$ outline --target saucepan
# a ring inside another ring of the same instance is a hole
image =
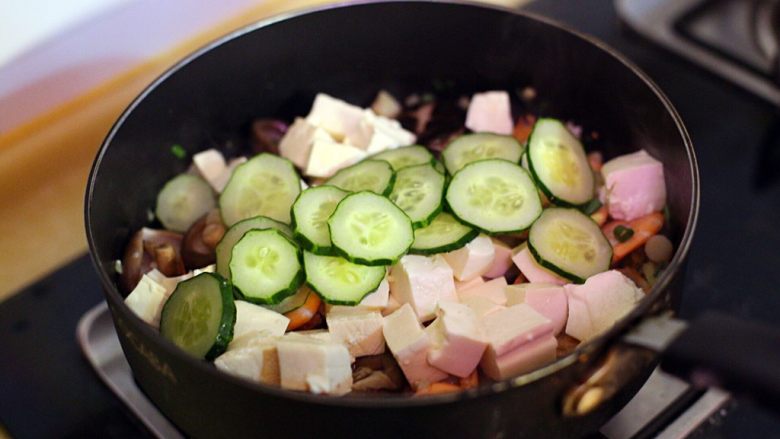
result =
[[[657,352],[630,344],[654,329],[670,335],[680,327],[668,324],[680,301],[685,263],[696,225],[699,206],[699,177],[692,143],[673,105],[645,74],[603,43],[533,14],[462,2],[452,3],[401,1],[345,4],[271,18],[235,32],[195,52],[162,75],[132,103],[110,131],[95,160],[86,192],[86,226],[90,249],[120,341],[137,383],[159,409],[188,435],[201,437],[248,436],[279,437],[533,437],[578,436],[595,431],[634,395],[660,360]],[[533,88],[537,92],[538,112],[599,129],[606,157],[644,148],[665,164],[671,237],[677,252],[646,298],[608,332],[539,370],[508,380],[491,383],[461,393],[421,397],[363,394],[332,397],[293,392],[237,379],[185,354],[132,314],[119,291],[114,266],[133,232],[147,224],[157,191],[174,174],[185,171],[186,164],[170,153],[170,144],[181,144],[190,154],[217,146],[229,157],[247,150],[247,124],[256,117],[292,118],[306,112],[317,91],[366,105],[381,88],[400,96],[431,89],[432,81],[445,80],[460,92]],[[728,365],[712,337],[729,344],[735,331],[722,331],[718,325],[694,336],[693,347],[707,339],[696,354]],[[754,384],[777,379],[765,364],[754,363],[721,381],[748,376]],[[689,357],[672,364],[682,373],[691,372]],[[677,342],[679,352],[690,353],[683,342]]]

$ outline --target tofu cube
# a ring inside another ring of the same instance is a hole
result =
[[[383,317],[393,313],[401,307],[402,303],[391,293],[388,297],[388,302],[386,307],[382,311]]]
[[[245,334],[254,331],[263,331],[272,336],[280,336],[284,334],[289,323],[289,319],[281,314],[251,303],[245,301],[235,300],[236,312],[236,321],[234,327],[234,337],[240,337]]]
[[[505,306],[499,305],[487,298],[478,296],[472,296],[470,297],[462,298],[460,302],[467,306],[480,318],[492,313],[506,308]]]
[[[223,155],[217,150],[212,148],[193,155],[192,161],[199,174],[218,192],[222,190],[222,188],[218,186],[223,174],[227,169],[227,165]]]
[[[513,350],[517,347],[552,333],[553,325],[551,321],[526,304],[518,304],[490,314],[482,319],[488,343],[487,350],[497,357]]]
[[[230,160],[221,175],[212,182],[212,186],[214,187],[215,191],[221,193],[224,189],[231,177],[234,170],[239,166],[247,161],[247,157],[239,157]]]
[[[387,307],[390,296],[389,291],[390,291],[389,282],[386,277],[374,292],[367,294],[358,305],[352,306],[330,305],[325,305],[326,314],[335,311],[346,311],[354,309],[358,309],[366,311],[382,311]]]
[[[162,309],[169,295],[164,287],[147,275],[143,275],[140,281],[134,289],[125,299],[125,304],[141,319],[155,328],[159,328]]]
[[[663,164],[651,156],[644,149],[637,152],[617,157],[605,163],[601,170],[605,183],[605,201],[608,206],[610,216],[615,219],[629,221],[663,209],[666,202],[666,193]]]
[[[435,255],[430,257],[415,255],[406,255],[391,269],[390,282],[390,288],[393,296],[401,303],[409,303],[420,321],[427,321],[434,318],[437,304],[441,300],[457,300],[453,279],[453,271],[441,255]]]
[[[500,356],[496,356],[494,351],[487,350],[480,363],[480,367],[487,376],[495,380],[502,380],[526,373],[532,371],[545,364],[553,361],[556,357],[557,340],[551,333],[540,338],[520,346],[511,351]]]
[[[422,328],[412,307],[407,302],[396,311],[384,318],[383,333],[388,347],[393,354],[406,378],[412,387],[416,389],[444,379],[448,376],[445,372],[430,365],[427,360],[428,354],[431,347],[431,341],[428,335]]]
[[[317,139],[313,143],[308,161],[304,172],[307,176],[329,178],[339,170],[357,162],[367,155],[363,150],[353,146],[336,142],[332,140]]]
[[[506,244],[501,241],[494,238],[491,238],[494,248],[494,258],[488,270],[482,275],[487,278],[490,279],[501,277],[507,272],[512,265],[512,249]]]
[[[558,285],[563,285],[569,282],[567,280],[548,270],[539,265],[533,257],[533,256],[525,245],[524,247],[513,256],[513,261],[525,277],[532,283],[550,283]]]
[[[455,280],[454,283],[456,291],[459,295],[460,291],[461,291],[477,286],[484,284],[485,282],[484,277],[479,276],[469,280],[461,282],[462,281]]]
[[[519,303],[524,303],[530,306],[553,322],[554,328],[553,332],[556,335],[562,331],[566,324],[568,313],[568,302],[567,295],[563,286],[543,283],[527,283],[507,287],[507,305],[513,305]]]
[[[381,354],[385,349],[385,341],[383,335],[383,315],[377,311],[367,311],[359,309],[350,310],[340,309],[328,313],[326,319],[329,331],[333,340],[346,345],[352,357],[357,357]]]
[[[311,110],[305,120],[310,124],[319,127],[325,130],[335,139],[339,141],[349,137],[353,137],[360,131],[360,123],[364,112],[362,108],[351,104],[323,93],[318,93],[315,98]]]
[[[513,128],[513,122],[511,111],[510,99],[508,93],[504,91],[489,91],[487,92],[474,94],[468,107],[466,118],[465,126],[475,132],[489,132],[499,134],[508,135],[512,134]]]
[[[227,352],[214,359],[214,364],[218,369],[230,374],[252,381],[275,385],[280,385],[280,376],[279,363],[276,345],[279,337],[269,337],[264,334],[258,332],[251,334],[246,334],[238,345],[240,348],[235,348],[233,342]]]
[[[414,144],[416,140],[416,136],[412,133],[404,129],[398,121],[381,116],[374,116],[372,123],[372,133],[366,148],[366,153],[373,154],[386,150]]]
[[[179,282],[189,279],[193,277],[193,273],[189,272],[179,276],[172,277],[168,277],[155,268],[144,275],[147,276],[152,280],[158,284],[164,287],[166,292],[166,299],[172,294]]]
[[[498,277],[500,278],[493,279],[482,284],[464,290],[458,291],[458,296],[462,302],[465,298],[479,296],[490,300],[499,305],[503,306],[507,304],[506,287],[508,286],[505,277]]]
[[[299,168],[303,169],[307,166],[313,145],[317,140],[328,141],[334,141],[329,133],[325,130],[308,122],[302,118],[296,118],[294,122],[282,138],[279,145],[279,155],[288,159]]]
[[[614,323],[629,313],[640,300],[644,297],[644,293],[628,278],[617,270],[612,270],[589,277],[583,285],[568,284],[565,288],[568,298],[568,318],[566,328],[567,334],[581,341],[586,341],[611,328]]]
[[[479,363],[487,344],[477,315],[466,305],[460,303],[448,301],[441,301],[438,306],[437,317],[425,330],[431,340],[431,347],[428,353],[428,363],[433,366],[447,373],[460,377],[466,377],[474,371]]]
[[[351,389],[352,379],[351,359],[347,347],[343,344],[294,333],[290,333],[281,338],[277,343],[281,387],[287,389],[306,391],[317,394],[327,394],[340,395],[348,393]]]
[[[489,270],[494,258],[495,252],[492,241],[488,236],[481,234],[462,248],[451,252],[445,253],[444,257],[452,269],[455,278],[460,281],[467,281],[477,277],[481,276]]]

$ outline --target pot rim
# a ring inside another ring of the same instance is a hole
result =
[[[250,24],[227,34],[199,48],[166,70],[146,87],[126,108],[111,128],[101,145],[90,171],[85,198],[85,225],[90,257],[101,281],[106,299],[129,317],[135,330],[158,342],[165,351],[204,373],[219,375],[219,379],[269,395],[308,403],[347,407],[399,408],[424,406],[449,403],[492,395],[523,386],[551,375],[578,361],[582,356],[597,353],[628,330],[647,313],[654,304],[662,299],[664,292],[687,258],[697,224],[700,201],[700,178],[696,156],[689,134],[673,104],[654,82],[632,62],[598,38],[573,29],[555,20],[530,12],[466,0],[433,1],[417,0],[360,0],[354,2],[325,5],[285,12]],[[219,371],[207,362],[193,358],[162,337],[126,307],[114,281],[97,258],[90,217],[97,172],[108,148],[130,114],[155,90],[173,74],[204,54],[228,42],[260,29],[303,16],[335,9],[363,7],[375,4],[406,4],[434,3],[488,9],[525,17],[552,27],[586,41],[621,63],[642,81],[655,94],[674,121],[685,148],[691,175],[691,202],[688,214],[689,220],[682,235],[679,248],[651,291],[630,313],[619,321],[608,331],[579,347],[573,352],[543,367],[519,376],[461,392],[412,398],[407,395],[361,395],[353,394],[337,397],[292,391],[269,385],[252,382]]]

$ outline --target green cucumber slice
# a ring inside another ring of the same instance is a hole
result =
[[[535,124],[529,138],[528,155],[528,167],[532,176],[542,192],[555,204],[570,207],[576,207],[588,202],[594,197],[594,176],[588,162],[582,143],[573,135],[569,131],[561,121],[549,118],[539,118]]]
[[[279,303],[274,305],[261,305],[265,308],[281,314],[286,314],[299,308],[305,304],[310,294],[315,294],[306,284],[302,284],[294,294],[284,299]]]
[[[286,297],[293,295],[303,281],[304,275],[301,265],[301,251],[295,243],[276,229],[266,229],[264,230],[250,230],[239,240],[233,248],[229,265],[231,274],[231,279],[237,298],[258,304],[278,304]]]
[[[310,252],[304,252],[304,264],[307,282],[320,296],[326,303],[334,305],[357,305],[368,294],[376,290],[386,275],[386,268],[381,266],[368,266],[356,264],[337,256],[326,256],[316,255]]]
[[[598,225],[588,216],[573,208],[547,208],[531,227],[528,240],[528,247],[535,260],[542,266],[574,282],[581,283],[591,276],[609,269],[612,257],[612,247]]]
[[[370,159],[383,160],[390,164],[394,171],[398,171],[403,168],[407,167],[432,162],[434,158],[430,151],[426,147],[419,145],[413,145],[387,150],[376,154]]]
[[[359,192],[345,197],[339,204],[328,222],[333,247],[341,256],[354,263],[366,265],[391,265],[407,252],[414,239],[412,224],[408,216],[389,199],[370,192]]]
[[[392,168],[388,162],[380,160],[371,160],[369,159],[340,170],[326,182],[331,185],[349,192],[370,191],[380,195],[388,195],[392,190],[393,184],[395,180],[395,174]]]
[[[446,175],[446,169],[442,163],[438,160],[435,160],[435,158],[432,162],[436,170],[444,175]]]
[[[178,232],[186,232],[194,222],[214,208],[216,204],[214,192],[209,184],[200,177],[190,174],[180,174],[168,181],[157,195],[155,214],[166,229]]]
[[[468,164],[454,175],[447,189],[445,199],[451,210],[458,220],[490,234],[520,232],[530,227],[543,210],[538,192],[531,178],[526,171],[516,164],[502,159],[487,159]]]
[[[427,227],[416,229],[414,233],[415,238],[409,252],[415,254],[420,254],[425,255],[448,252],[461,248],[478,236],[479,231],[461,223],[453,216],[446,212],[440,212]]]
[[[241,220],[260,215],[268,217],[284,223],[290,223],[290,208],[301,190],[300,179],[291,162],[281,157],[266,153],[261,153],[236,168],[221,195],[219,201],[220,208],[223,221],[227,226],[231,226]]]
[[[291,239],[293,236],[293,232],[287,225],[267,217],[262,216],[258,216],[237,222],[233,226],[229,228],[216,247],[216,272],[225,278],[230,280],[230,274],[229,263],[233,247],[247,231],[254,229],[260,230],[269,228],[278,230]]]
[[[453,175],[467,164],[480,160],[494,158],[501,158],[517,164],[525,148],[514,137],[489,133],[477,133],[459,136],[447,145],[443,151],[441,157],[448,172]]]
[[[323,185],[310,188],[301,193],[292,208],[292,215],[294,235],[303,248],[317,254],[329,255],[333,253],[332,245],[327,221],[334,211],[341,200],[350,193],[333,186]]]
[[[445,182],[445,176],[437,171],[429,161],[423,164],[405,167],[397,172],[395,185],[388,199],[392,201],[408,215],[414,228],[425,227],[441,211]]]
[[[199,358],[213,359],[223,353],[232,339],[236,315],[236,309],[230,284],[221,276],[211,273],[204,273],[179,283],[162,308],[160,330],[161,335],[189,354]]]

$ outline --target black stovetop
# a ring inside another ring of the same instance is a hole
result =
[[[681,316],[690,318],[707,309],[717,309],[740,317],[772,323],[780,311],[780,269],[777,256],[780,248],[780,132],[780,110],[624,30],[608,0],[539,0],[526,8],[557,19],[607,42],[643,68],[665,91],[684,119],[696,147],[702,179],[702,202],[698,227],[689,262]],[[135,437],[148,434],[99,380],[81,354],[75,340],[76,323],[82,314],[102,299],[99,282],[86,255],[0,304],[0,421],[14,437]],[[724,419],[700,429],[696,437],[767,437],[780,435],[780,418],[742,401]]]

